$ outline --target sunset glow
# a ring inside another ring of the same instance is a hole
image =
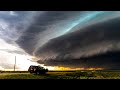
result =
[[[64,70],[62,71],[67,70],[103,70],[105,68],[76,68],[72,69],[74,68],[64,67],[54,67],[54,70]]]

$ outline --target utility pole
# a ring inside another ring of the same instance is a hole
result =
[[[16,60],[16,55],[15,58],[14,70],[15,72]]]

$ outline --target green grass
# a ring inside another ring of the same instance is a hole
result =
[[[0,79],[41,79],[40,76],[35,75],[27,73],[2,73],[4,74],[0,74]]]
[[[44,75],[39,75],[31,74],[27,72],[6,72],[0,73],[0,79],[120,79],[120,71],[94,71],[96,72],[88,71],[80,72],[82,71],[77,71],[75,72],[48,72]]]

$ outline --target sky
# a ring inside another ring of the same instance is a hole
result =
[[[120,60],[116,58],[120,58],[119,54],[120,46],[120,11],[0,11],[0,65],[0,69],[13,69],[14,67],[15,55],[17,61],[16,65],[16,69],[27,70],[30,65],[38,65],[38,64],[46,66],[49,69],[54,69],[53,67],[79,68],[93,68],[116,69],[120,69]]]

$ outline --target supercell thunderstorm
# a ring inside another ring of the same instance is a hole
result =
[[[11,61],[12,57],[10,58],[11,55],[15,54],[32,56],[36,58],[38,63],[43,64],[47,66],[63,66],[79,68],[86,67],[97,67],[115,69],[120,69],[120,59],[119,61],[120,55],[120,12],[118,11],[1,11],[0,14],[0,44],[1,42],[0,49],[0,68],[13,68]]]

